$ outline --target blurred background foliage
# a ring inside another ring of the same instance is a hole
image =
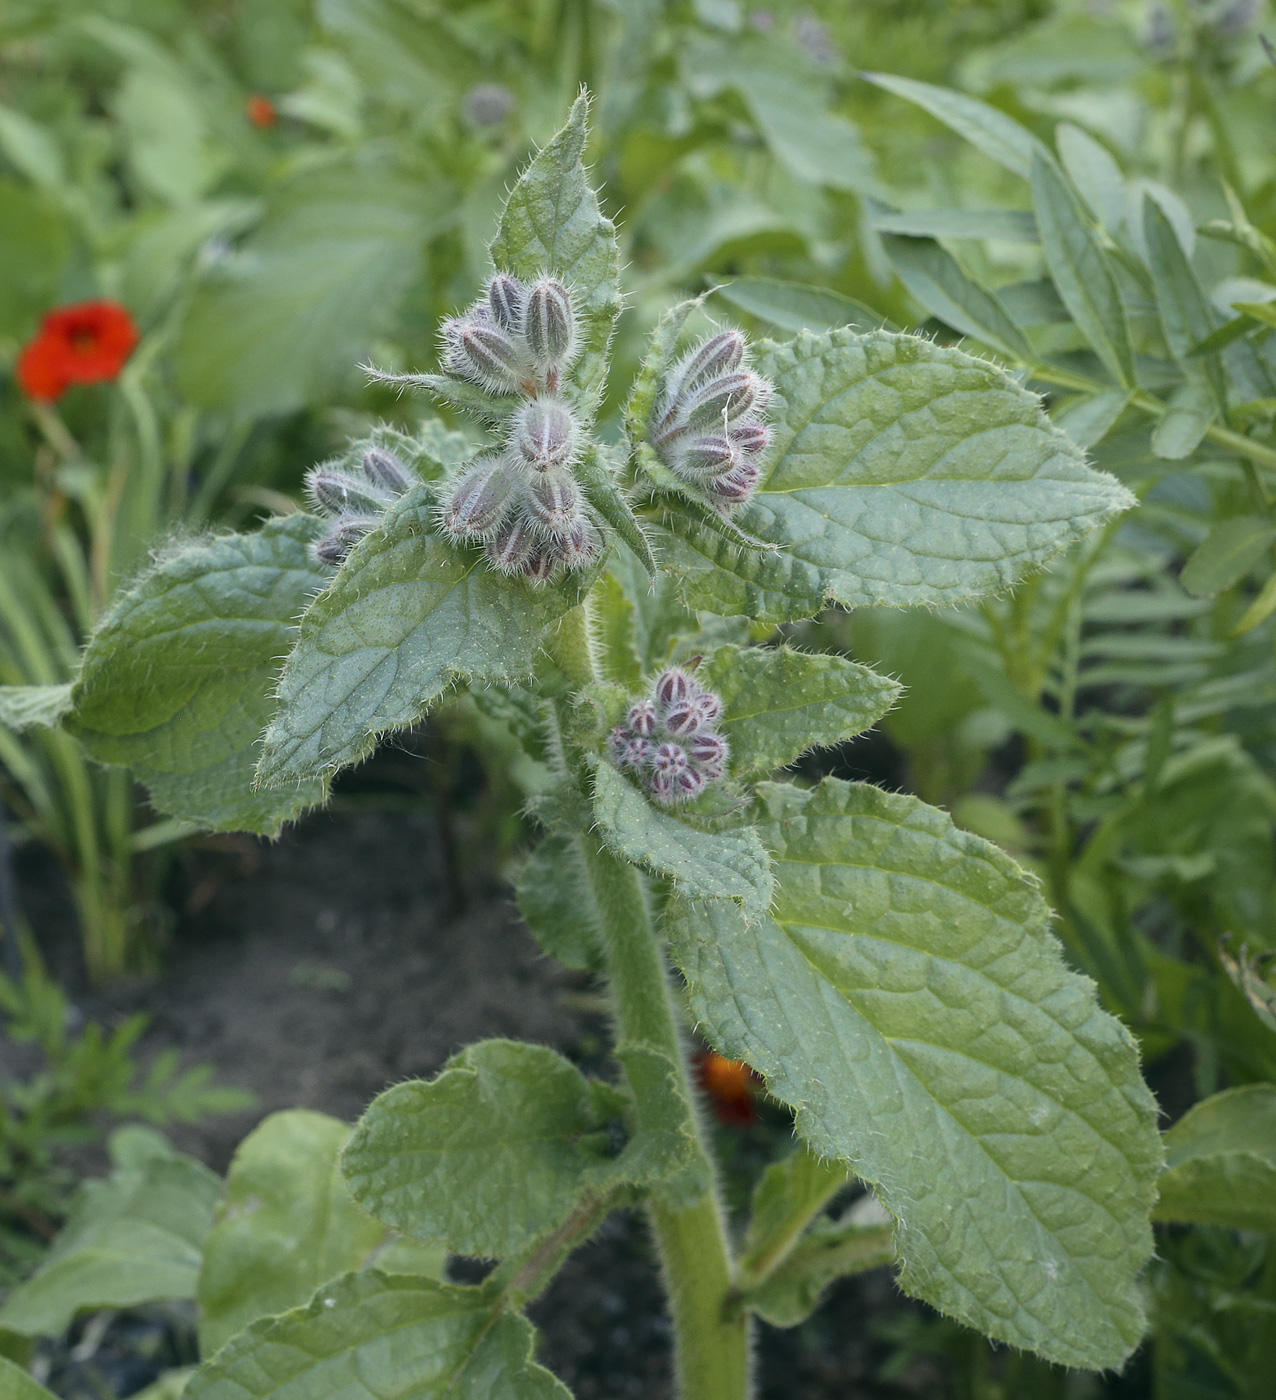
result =
[[[293,508],[305,468],[379,420],[411,429],[415,409],[358,371],[432,368],[436,322],[476,294],[502,190],[584,83],[596,94],[595,169],[624,242],[628,288],[613,382],[624,387],[657,315],[675,298],[721,286],[709,306],[765,335],[850,322],[914,328],[995,356],[1045,395],[1058,421],[1141,497],[1140,510],[1004,598],[950,613],[823,615],[793,632],[882,666],[909,686],[880,732],[811,766],[916,790],[1035,869],[1046,883],[1069,955],[1140,1037],[1149,1074],[1170,1116],[1225,1086],[1276,1080],[1276,623],[1276,344],[1276,81],[1262,0],[841,0],[751,7],[732,0],[6,0],[0,32],[0,683],[54,683],[72,676],[79,642],[158,537]],[[0,730],[3,793],[18,838],[48,842],[69,873],[91,974],[103,980],[156,959],[167,918],[157,892],[163,852],[187,833],[148,814],[121,773],[93,769],[63,735]],[[1269,1237],[1201,1225],[1167,1230],[1152,1278],[1156,1341],[1108,1392],[1184,1400],[1267,1395],[1276,1355],[1276,1254]],[[55,405],[27,401],[12,368],[50,308],[93,298],[123,302],[142,330],[141,344],[115,383],[73,388]],[[899,1352],[948,1352],[970,1396],[1092,1393],[1023,1359],[992,1365],[985,1343],[942,1323],[900,1333]],[[497,721],[460,705],[442,728],[501,754]],[[863,77],[873,71],[944,86],[971,102]],[[1058,156],[1030,183],[1032,141]]]

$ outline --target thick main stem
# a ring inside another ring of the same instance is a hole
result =
[[[678,1395],[684,1400],[747,1400],[751,1393],[749,1317],[727,1315],[733,1284],[733,1266],[711,1158],[693,1109],[694,1103],[663,954],[653,928],[641,879],[636,871],[607,852],[586,848],[590,882],[601,914],[614,1013],[620,1041],[657,1049],[677,1066],[708,1185],[698,1201],[687,1207],[653,1193],[649,1213],[663,1266],[674,1327]]]

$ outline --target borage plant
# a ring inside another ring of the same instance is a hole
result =
[[[1148,1219],[1162,1153],[1132,1039],[1063,963],[1037,883],[999,850],[918,800],[839,780],[808,787],[772,777],[810,747],[835,744],[871,726],[893,703],[895,683],[843,658],[799,652],[774,639],[775,629],[828,605],[943,605],[998,590],[1132,502],[1044,417],[1038,401],[991,364],[916,336],[839,330],[754,346],[684,302],[658,324],[615,442],[594,433],[621,296],[617,238],[587,181],[585,98],[512,189],[491,252],[495,270],[482,298],[443,329],[443,373],[405,379],[480,422],[488,438],[481,450],[432,419],[413,438],[384,430],[311,475],[317,510],[169,549],[115,605],[90,642],[75,687],[34,697],[100,761],[132,767],[161,811],[215,828],[270,833],[324,796],[330,777],[460,685],[512,728],[548,777],[529,804],[546,837],[523,873],[519,898],[547,952],[599,971],[613,1007],[615,1082],[592,1080],[550,1049],[498,1040],[469,1046],[434,1081],[397,1084],[372,1103],[341,1157],[352,1197],[390,1230],[499,1262],[479,1286],[366,1268],[326,1281],[309,1304],[259,1320],[226,1341],[190,1383],[189,1400],[276,1396],[566,1396],[565,1387],[535,1362],[524,1308],[613,1208],[644,1206],[660,1252],[674,1325],[679,1393],[690,1400],[741,1400],[750,1393],[750,1318],[797,1323],[832,1277],[894,1257],[903,1289],[993,1337],[1072,1367],[1119,1366],[1145,1326],[1136,1278],[1152,1247]],[[745,1236],[732,1243],[692,1088],[681,1027],[688,1015],[722,1055],[748,1062],[795,1117],[799,1148],[763,1176]],[[856,1178],[876,1191],[889,1225],[828,1211]]]

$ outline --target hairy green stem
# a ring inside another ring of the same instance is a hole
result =
[[[735,1274],[711,1159],[693,1108],[688,1108],[708,1187],[693,1205],[652,1196],[649,1213],[662,1262],[674,1328],[678,1395],[684,1400],[747,1400],[751,1393],[749,1317],[727,1315]],[[689,1107],[694,1100],[662,950],[653,928],[639,872],[606,852],[587,850],[588,875],[602,918],[615,1019],[621,1042],[648,1046],[667,1056],[676,1066]]]

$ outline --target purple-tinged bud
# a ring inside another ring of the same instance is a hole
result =
[[[753,495],[761,476],[761,470],[757,462],[751,459],[745,459],[729,472],[709,483],[709,488],[719,499],[723,506],[729,509],[744,503]]]
[[[674,776],[674,796],[676,800],[688,801],[697,797],[704,791],[706,784],[705,778],[702,773],[693,768],[689,767],[676,772]]]
[[[717,477],[732,469],[739,461],[740,453],[725,435],[706,435],[692,440],[684,446],[678,445],[675,461],[680,469],[695,477]]]
[[[366,477],[374,486],[398,496],[404,494],[411,486],[414,477],[409,470],[395,454],[386,449],[374,447],[365,452],[362,462],[362,468]]]
[[[576,321],[570,293],[561,283],[551,278],[542,278],[531,286],[528,292],[523,317],[524,338],[538,367],[543,370],[563,366],[570,362],[575,347]]]
[[[654,746],[650,739],[639,737],[631,737],[627,744],[623,759],[624,765],[639,770],[645,769],[650,765],[654,751]]]
[[[721,776],[725,768],[729,750],[726,739],[714,732],[701,732],[690,739],[687,744],[687,751],[692,762],[700,768],[706,778],[715,779]]]
[[[590,564],[601,551],[602,543],[598,533],[588,519],[581,514],[572,524],[564,537],[558,543],[563,563],[569,570],[579,570]]]
[[[535,527],[545,534],[556,539],[564,539],[569,535],[573,526],[580,518],[581,505],[579,489],[569,470],[557,469],[536,473],[526,487],[526,497],[528,517]]]
[[[463,109],[466,120],[474,127],[483,130],[501,126],[513,111],[516,100],[512,91],[503,84],[487,82],[477,84],[468,89],[463,98]]]
[[[715,723],[722,716],[722,703],[720,699],[715,693],[702,690],[694,699],[694,703],[699,713],[703,726],[709,726]]]
[[[629,729],[639,736],[644,737],[649,737],[653,735],[657,727],[657,714],[655,705],[650,701],[644,700],[637,703],[630,709],[626,721]]]
[[[669,376],[669,383],[679,391],[690,389],[703,380],[739,369],[745,359],[748,342],[739,330],[727,329],[708,338],[695,347],[682,359]]]
[[[531,400],[518,411],[515,420],[512,439],[519,453],[528,464],[540,471],[569,463],[575,454],[577,441],[577,426],[570,408],[562,400],[544,397]]]
[[[525,522],[516,518],[503,526],[494,538],[486,544],[487,557],[496,569],[510,575],[521,573],[525,564],[534,554],[539,552],[534,535]]]
[[[492,318],[500,328],[512,334],[520,333],[527,290],[521,281],[509,274],[497,273],[490,281],[487,291],[487,302]]]
[[[771,444],[771,429],[764,423],[749,416],[731,425],[727,435],[733,446],[740,452],[749,456],[761,457],[765,454]]]
[[[451,372],[494,393],[514,393],[526,376],[528,368],[518,345],[511,336],[497,326],[471,316],[446,322],[443,332],[446,365]]]
[[[536,587],[543,586],[549,579],[560,560],[556,553],[539,545],[524,561],[520,572]]]
[[[676,779],[673,770],[657,768],[650,772],[646,780],[648,789],[657,800],[664,802],[669,802],[675,800],[675,789]]]
[[[608,737],[607,746],[609,756],[614,763],[621,766],[626,765],[629,746],[634,737],[630,730],[621,724],[612,729]]]
[[[679,737],[690,736],[696,733],[705,723],[694,696],[669,706],[665,714],[664,721],[666,730],[672,735]]]
[[[365,480],[335,468],[322,466],[311,469],[306,475],[306,486],[311,499],[322,512],[335,516],[356,514],[379,515],[391,502],[391,497],[376,488]]]
[[[769,400],[770,392],[768,381],[750,371],[736,371],[711,379],[683,396],[680,417],[689,430],[701,431],[731,423],[753,412],[761,412]]]
[[[513,505],[513,496],[519,480],[515,470],[500,456],[487,456],[476,459],[455,486],[443,510],[442,519],[444,527],[453,537],[462,540],[471,540],[488,536],[501,525],[508,516]]]
[[[338,519],[329,534],[313,545],[315,557],[321,562],[335,566],[341,565],[358,542],[379,525],[379,516],[351,515]]]
[[[688,767],[688,755],[681,745],[667,742],[657,746],[654,752],[652,760],[653,767],[658,771],[680,772]]]
[[[662,710],[667,712],[670,707],[689,698],[694,692],[694,685],[685,672],[677,668],[671,668],[662,674],[656,682],[655,691],[656,699]]]

